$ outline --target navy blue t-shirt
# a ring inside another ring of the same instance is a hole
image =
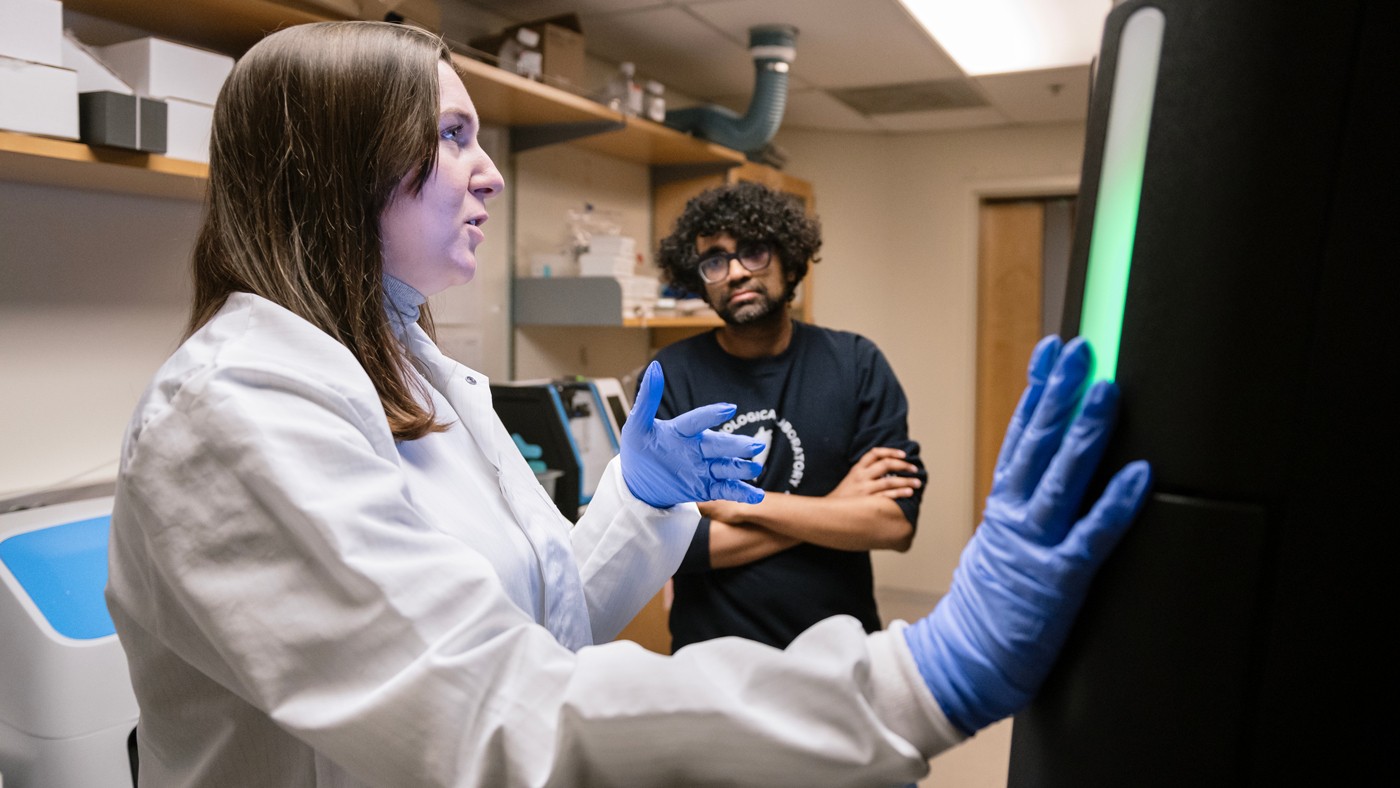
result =
[[[671,345],[656,354],[665,374],[665,392],[657,417],[670,418],[696,407],[722,401],[737,405],[736,417],[716,429],[760,438],[770,446],[757,485],[768,491],[821,497],[835,489],[860,457],[873,447],[901,448],[926,480],[917,443],[908,438],[906,398],[889,364],[873,343],[857,334],[794,322],[791,344],[780,356],[743,360],[724,352],[712,331]],[[814,623],[836,614],[854,615],[871,633],[880,629],[869,552],[837,550],[806,543],[739,567],[710,569],[708,519],[704,519],[674,581],[675,596],[670,618],[673,651],[687,644],[734,634],[782,648]],[[922,491],[920,487],[913,496],[896,500],[911,523],[916,524]]]

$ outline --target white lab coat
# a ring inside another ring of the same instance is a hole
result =
[[[125,441],[113,519],[108,599],[140,703],[141,784],[164,786],[289,786],[878,785],[912,781],[927,771],[926,759],[961,739],[931,698],[898,631],[866,635],[853,619],[834,618],[814,627],[784,652],[739,639],[712,640],[664,657],[612,638],[676,568],[698,518],[692,505],[656,510],[630,496],[614,461],[576,528],[557,514],[491,409],[486,378],[442,356],[415,325],[406,341],[449,432],[396,445],[368,377],[342,344],[265,299],[240,293],[164,364],[136,411]]]

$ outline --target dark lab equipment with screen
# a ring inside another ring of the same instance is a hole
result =
[[[1398,4],[1390,1],[1142,0],[1121,3],[1109,15],[1090,105],[1081,195],[1063,334],[1089,336],[1100,353],[1097,375],[1117,379],[1125,403],[1096,488],[1128,460],[1146,458],[1154,465],[1155,489],[1141,516],[1097,578],[1065,649],[1036,701],[1015,719],[1008,784],[1015,788],[1400,784],[1389,754],[1394,677],[1392,641],[1397,489],[1396,432],[1400,246],[1400,60]]]
[[[554,482],[553,499],[560,511],[572,522],[578,521],[583,464],[568,425],[569,419],[558,390],[551,382],[544,382],[491,384],[493,407],[508,432],[520,435],[524,441],[541,448],[540,459],[547,468],[563,472]]]

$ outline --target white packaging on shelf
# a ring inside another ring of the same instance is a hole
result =
[[[71,70],[0,56],[0,128],[24,133],[76,140],[78,135],[77,73]]]
[[[625,316],[636,315],[650,316],[655,313],[660,291],[660,282],[654,277],[644,276],[620,275],[615,277],[621,287],[623,312]]]
[[[57,0],[0,0],[0,56],[56,67],[63,66],[61,42],[63,34],[62,27],[62,4]]]
[[[165,156],[203,163],[209,162],[209,148],[213,114],[213,106],[168,97],[167,102],[167,142]]]
[[[594,235],[589,240],[589,252],[596,254],[622,256],[632,259],[635,255],[635,239],[631,237],[618,235]]]
[[[216,100],[220,89],[233,68],[234,59],[225,55],[152,37],[148,37],[97,48],[96,55],[139,95],[165,99],[170,98],[212,106]]]
[[[587,252],[579,255],[579,273],[583,276],[629,276],[634,273],[636,262],[635,256],[629,256],[591,252]]]
[[[619,282],[624,300],[628,298],[637,299],[649,299],[654,302],[659,296],[660,290],[659,280],[654,277],[620,275],[615,277]]]
[[[129,95],[133,93],[132,88],[97,57],[93,51],[69,32],[65,31],[62,42],[62,66],[77,72],[77,88],[79,93],[105,91]]]

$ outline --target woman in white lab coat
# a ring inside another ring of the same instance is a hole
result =
[[[695,499],[755,500],[747,440],[705,430],[730,415],[721,403],[663,423],[653,419],[663,380],[650,369],[615,459],[576,528],[559,515],[494,414],[486,377],[443,356],[426,329],[425,297],[472,279],[490,200],[505,184],[477,140],[473,105],[439,38],[409,28],[372,22],[293,27],[264,39],[239,62],[219,98],[212,137],[208,211],[194,254],[195,296],[189,336],[157,374],[135,412],[125,439],[113,521],[108,598],[140,705],[138,745],[142,786],[880,785],[912,781],[927,771],[926,759],[1024,704],[1048,669],[1091,573],[1133,516],[1149,478],[1141,465],[1122,472],[1087,518],[1069,523],[1113,417],[1111,385],[1092,388],[1077,424],[1069,426],[1087,366],[1088,348],[1047,339],[1032,361],[1030,388],[1007,439],[991,505],[944,603],[921,622],[868,636],[853,619],[828,619],[783,651],[732,638],[699,644],[668,658],[612,639],[675,570],[696,525]]]

